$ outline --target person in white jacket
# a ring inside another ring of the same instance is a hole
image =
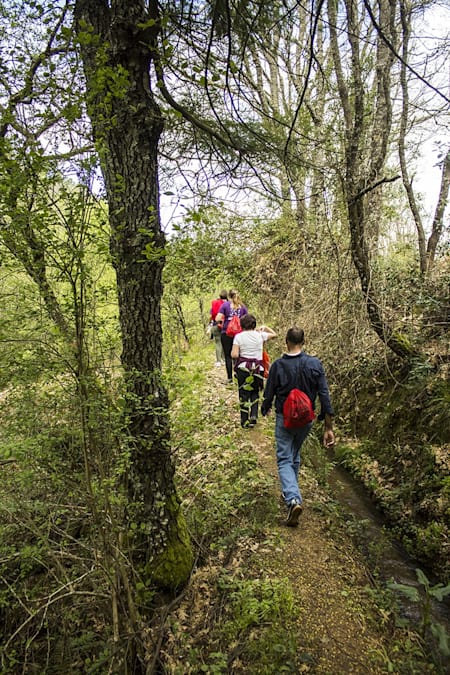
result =
[[[234,336],[231,356],[234,362],[239,391],[241,426],[247,428],[254,426],[257,422],[259,402],[259,395],[264,383],[263,345],[269,339],[276,337],[276,333],[265,325],[256,330],[256,318],[251,314],[245,314],[240,320],[242,332]]]

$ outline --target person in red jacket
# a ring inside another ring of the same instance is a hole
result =
[[[221,339],[221,333],[222,323],[216,321],[216,316],[219,310],[228,297],[228,293],[225,289],[220,292],[219,298],[213,300],[211,303],[210,315],[211,319],[211,336],[215,343],[215,353],[216,359],[215,366],[219,367],[225,363],[225,356],[223,350]]]

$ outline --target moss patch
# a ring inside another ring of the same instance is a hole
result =
[[[178,503],[172,507],[177,509],[176,525],[172,528],[169,534],[169,540],[164,552],[160,555],[158,559],[151,564],[146,571],[156,585],[161,588],[175,590],[183,586],[186,582],[191,574],[193,563],[193,552],[185,519],[178,505]]]

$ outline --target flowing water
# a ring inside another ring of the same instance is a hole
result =
[[[376,557],[377,574],[385,582],[394,581],[417,589],[423,598],[423,587],[418,581],[415,570],[420,567],[429,579],[432,586],[436,583],[420,563],[411,558],[398,543],[387,535],[385,526],[386,522],[368,495],[364,487],[342,468],[335,466],[328,477],[328,481],[333,495],[337,502],[361,524],[358,530],[363,550],[370,551],[371,558]],[[406,618],[416,627],[420,624],[421,616],[421,603],[413,602],[402,593],[398,593],[398,601],[402,617]],[[431,622],[442,624],[450,636],[450,595],[441,602],[433,601],[431,609]]]

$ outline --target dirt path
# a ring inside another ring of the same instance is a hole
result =
[[[273,478],[273,499],[279,503],[279,516],[271,525],[283,544],[275,554],[268,552],[258,555],[257,562],[263,575],[275,568],[278,577],[287,577],[292,585],[300,615],[298,630],[298,650],[303,663],[301,671],[327,675],[372,674],[387,672],[387,668],[375,665],[383,650],[377,623],[381,619],[374,616],[375,610],[367,596],[368,577],[362,560],[349,539],[343,536],[333,524],[333,517],[326,516],[326,509],[317,508],[329,502],[329,498],[320,487],[311,470],[301,467],[299,476],[304,508],[298,528],[290,528],[285,525],[285,507],[281,502],[272,429],[274,417],[260,418],[255,429],[240,430],[238,413],[235,406],[234,417],[237,433],[252,446],[264,471]],[[230,391],[225,395],[231,405],[237,401],[236,392]]]
[[[338,674],[362,674],[387,672],[375,666],[375,655],[380,649],[380,635],[374,625],[368,626],[367,615],[373,609],[368,605],[365,592],[368,582],[364,567],[350,541],[338,536],[331,528],[332,522],[313,507],[327,499],[309,471],[301,467],[300,479],[304,508],[298,528],[289,528],[284,525],[285,511],[280,499],[279,520],[273,526],[278,529],[283,545],[277,561],[277,574],[288,577],[294,589],[301,616],[299,624],[299,638],[300,650],[305,661],[303,672]],[[260,462],[267,472],[278,480],[274,446],[266,428],[273,423],[273,419],[260,420],[254,431],[249,432]]]
[[[215,425],[215,435],[219,438],[226,434],[226,444],[218,442],[205,453],[199,436],[199,453],[188,461],[202,464],[202,472],[196,480],[209,482],[206,462],[226,466],[240,450],[255,457],[265,479],[260,484],[261,491],[252,507],[257,509],[259,536],[232,536],[233,545],[228,553],[207,554],[203,563],[196,568],[182,602],[172,615],[171,627],[163,649],[166,672],[178,675],[201,672],[259,675],[279,675],[279,670],[255,670],[241,663],[238,654],[248,638],[241,635],[234,644],[225,645],[214,637],[215,625],[227,617],[226,600],[216,593],[225,572],[237,579],[289,580],[294,598],[294,616],[298,616],[297,627],[292,632],[292,621],[286,620],[286,639],[296,642],[296,671],[287,666],[282,672],[322,675],[377,675],[398,670],[388,670],[390,648],[386,644],[393,631],[386,625],[390,616],[378,608],[372,600],[366,568],[363,561],[339,522],[334,502],[319,485],[314,470],[301,466],[300,483],[305,506],[297,529],[285,526],[285,507],[281,504],[273,437],[273,417],[259,420],[255,428],[247,430],[240,429],[237,390],[226,384],[225,375],[213,369],[208,373],[206,388],[197,385],[191,395],[202,399],[202,411],[206,418],[221,413],[223,429]],[[207,670],[191,664],[194,653],[201,663],[204,650],[208,653],[226,651],[228,666]],[[231,520],[229,526],[249,531],[249,524]]]

